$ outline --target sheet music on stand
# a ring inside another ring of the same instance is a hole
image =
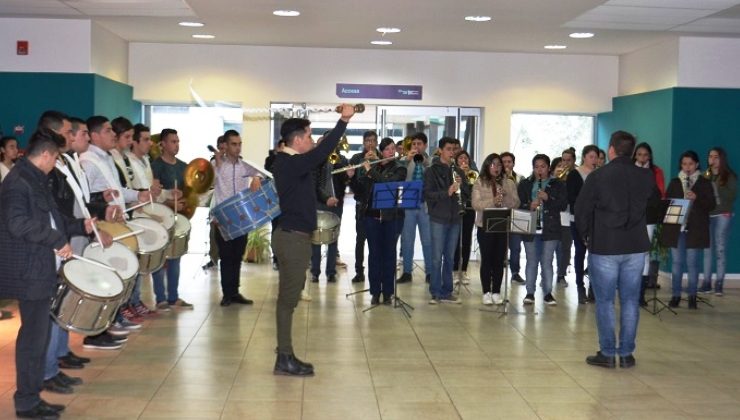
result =
[[[691,208],[691,200],[678,198],[669,199],[663,200],[663,205],[665,208],[663,223],[666,224],[680,225],[682,231],[685,230]]]
[[[538,233],[542,233],[536,230],[536,212],[518,209],[512,209],[510,231],[511,233],[532,235]]]

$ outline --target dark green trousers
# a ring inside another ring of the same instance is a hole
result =
[[[311,256],[311,242],[308,236],[293,232],[286,232],[279,228],[272,232],[272,243],[279,262],[279,290],[276,309],[277,335],[278,353],[293,353],[292,338],[292,319],[294,310],[299,301],[306,277],[306,272]]]

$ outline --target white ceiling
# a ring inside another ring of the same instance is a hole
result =
[[[740,0],[397,0],[28,0],[0,0],[0,16],[76,18],[91,19],[126,40],[134,42],[205,43],[284,46],[418,50],[544,52],[543,46],[551,44],[568,45],[564,53],[616,55],[629,52],[677,35],[740,37]],[[390,46],[372,46],[369,41],[382,38],[374,29],[381,26],[400,27],[402,32],[384,36],[394,43]],[[290,9],[302,12],[296,19],[272,16],[274,9]],[[489,15],[494,19],[490,22],[474,23],[463,20],[466,15]],[[568,34],[575,31],[595,32],[595,38],[578,40],[569,38]],[[196,20],[206,24],[204,28],[186,28],[176,25],[181,20]],[[196,40],[190,36],[197,33],[214,34],[214,40]]]

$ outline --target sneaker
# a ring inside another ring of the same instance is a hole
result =
[[[319,277],[317,275],[313,275],[311,279],[311,282],[314,283],[318,283],[319,281]]]
[[[120,337],[125,337],[129,335],[130,333],[131,332],[118,323],[112,323],[107,330],[107,333],[113,336]]]
[[[84,384],[82,378],[70,376],[61,371],[60,370],[56,376],[56,377],[61,382],[70,386],[75,386]]]
[[[147,306],[140,302],[133,307],[134,311],[141,316],[148,316],[155,315],[157,311],[150,310]]]
[[[619,367],[622,368],[630,368],[635,366],[636,365],[636,361],[633,355],[631,353],[630,355],[624,356],[620,356],[619,359]]]
[[[490,292],[486,292],[488,293],[483,294],[482,299],[482,304],[485,305],[493,305],[492,295]]]
[[[134,322],[132,322],[126,319],[121,320],[117,323],[122,327],[130,331],[134,331],[142,329],[142,325]]]
[[[306,290],[303,290],[301,291],[300,300],[309,302],[312,301],[312,297],[311,296]]]
[[[435,305],[440,303],[440,300],[435,297],[433,297],[429,300],[429,304],[431,305]]]
[[[511,278],[511,280],[515,282],[520,284],[524,284],[525,282],[525,281],[518,273],[514,273]]]
[[[470,279],[467,272],[466,271],[462,271],[460,275],[460,278],[463,285],[469,285],[470,283]]]
[[[168,312],[171,310],[169,303],[165,301],[157,303],[156,307],[157,311]]]
[[[119,311],[122,316],[127,320],[131,322],[135,320],[139,320],[141,319],[135,311],[133,310],[131,306],[125,306],[127,307],[122,307]]]
[[[441,304],[442,303],[455,304],[460,304],[462,303],[460,299],[457,297],[453,295],[449,295],[451,296],[444,297],[440,299]]]
[[[557,279],[557,283],[562,283],[563,287],[568,287],[568,283],[565,278],[565,276],[558,276]]]
[[[75,391],[71,386],[63,382],[57,375],[49,379],[43,381],[42,389],[49,392],[63,394],[71,394]]]
[[[329,275],[327,278],[327,282],[330,283],[336,283],[337,281],[337,277],[334,273],[333,275]]]
[[[523,303],[526,304],[534,304],[535,300],[534,295],[532,294],[527,294],[523,300]]]
[[[183,300],[184,299],[178,298],[175,302],[171,303],[168,302],[169,306],[172,307],[184,309],[193,309],[194,305]]]
[[[546,305],[548,305],[552,306],[557,305],[557,303],[555,299],[550,292],[544,297],[544,301]]]
[[[714,292],[715,296],[719,297],[723,296],[723,291],[721,290],[717,290]]]
[[[128,335],[124,336],[116,336],[110,335],[107,331],[102,335],[107,338],[105,339],[116,343],[124,343],[128,341]]]
[[[701,284],[701,286],[697,289],[698,293],[705,294],[711,293],[712,291],[712,289],[711,284],[705,282]]]
[[[411,273],[406,273],[404,272],[397,280],[397,284],[407,283],[412,281],[412,277]]]
[[[83,348],[89,349],[108,350],[116,350],[122,348],[124,344],[113,341],[110,336],[104,335],[94,337],[85,337],[83,341]]]
[[[493,292],[492,297],[493,304],[498,305],[500,305],[504,303],[504,302],[500,294],[498,293],[494,293]]]

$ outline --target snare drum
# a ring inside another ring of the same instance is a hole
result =
[[[121,223],[114,223],[103,221],[97,221],[97,227],[99,230],[104,231],[114,237],[132,233],[132,229]],[[119,242],[125,245],[130,250],[135,253],[138,252],[139,247],[137,236],[132,236],[119,240]]]
[[[259,191],[253,192],[247,189],[222,202],[212,210],[212,215],[218,222],[218,226],[223,238],[228,241],[244,235],[268,222],[278,216],[280,212],[277,193],[273,181],[263,180]]]
[[[166,249],[169,243],[169,233],[162,225],[152,218],[140,217],[128,222],[131,228],[144,230],[144,232],[137,236],[139,244],[139,249],[137,253],[139,264],[139,272],[142,274],[148,274],[158,270],[164,265]]]
[[[133,211],[133,218],[139,218],[144,217],[153,219],[159,222],[168,232],[171,241],[173,239],[175,232],[175,212],[165,205],[157,203],[152,203],[139,208]]]
[[[166,252],[167,259],[176,259],[187,253],[189,237],[190,237],[191,225],[188,219],[184,215],[179,215],[176,217],[175,230],[175,234]]]
[[[336,242],[339,236],[340,230],[339,231],[341,220],[337,215],[331,212],[318,210],[317,213],[317,228],[312,233],[311,238],[311,242],[316,245],[330,244]]]
[[[110,248],[104,248],[96,245],[90,244],[85,247],[83,251],[83,257],[93,260],[101,262],[115,268],[124,285],[124,292],[122,298],[122,303],[128,301],[134,288],[136,277],[139,271],[139,263],[136,254],[124,245],[118,242],[113,242]]]
[[[57,292],[51,303],[51,315],[60,326],[64,329],[86,335],[96,335],[109,327],[118,308],[124,291],[123,283],[117,273],[79,260],[72,260],[65,263],[61,270],[62,282],[58,287]]]

